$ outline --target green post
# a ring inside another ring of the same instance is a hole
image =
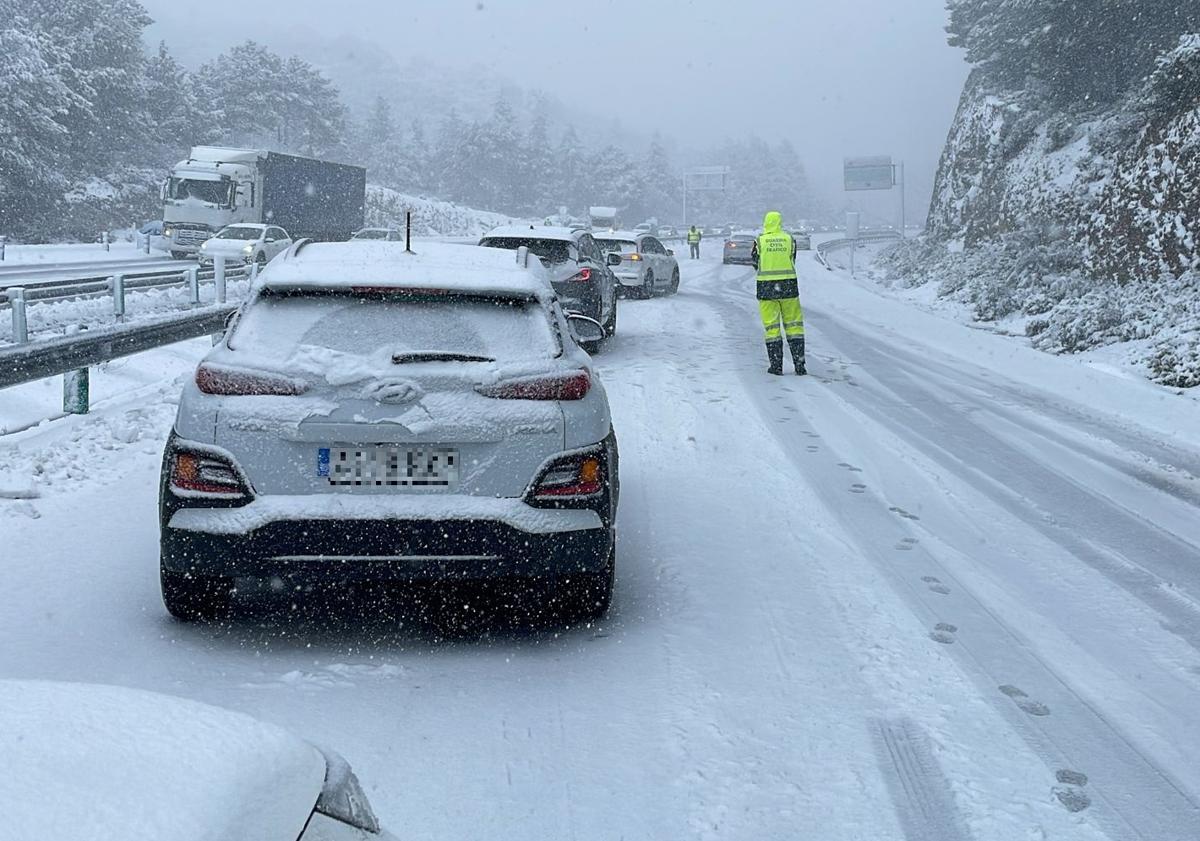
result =
[[[90,405],[89,370],[87,367],[64,374],[63,385],[63,412],[69,414],[88,414]]]

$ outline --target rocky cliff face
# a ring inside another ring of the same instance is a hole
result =
[[[1036,345],[1055,352],[1074,352],[1107,343],[1138,340],[1140,358],[1157,381],[1184,387],[1200,385],[1200,35],[1186,35],[1156,59],[1154,71],[1108,105],[1062,104],[1042,84],[1016,85],[981,66],[968,79],[941,161],[924,240],[895,253],[888,262],[894,276],[912,284],[939,277],[943,294],[973,303],[978,320],[1020,317]]]

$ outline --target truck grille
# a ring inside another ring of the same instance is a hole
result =
[[[211,236],[207,230],[187,229],[177,229],[175,237],[176,244],[190,246],[198,246],[207,240]]]

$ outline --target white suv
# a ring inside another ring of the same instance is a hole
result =
[[[523,578],[545,580],[573,616],[594,617],[607,611],[613,585],[618,484],[616,444],[606,394],[558,301],[539,260],[527,252],[421,243],[415,255],[396,242],[322,243],[300,242],[265,269],[221,343],[206,356],[185,388],[164,456],[160,494],[162,595],[169,612],[182,619],[210,618],[229,610],[236,577],[419,579]],[[600,326],[583,318],[582,331]]]

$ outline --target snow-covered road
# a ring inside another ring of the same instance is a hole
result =
[[[338,749],[354,763],[383,821],[402,837],[416,839],[802,838],[1012,841],[1016,839],[1200,839],[1200,482],[1200,412],[1193,401],[933,317],[803,261],[811,378],[768,378],[749,269],[723,266],[685,260],[679,296],[621,303],[619,335],[599,359],[623,449],[617,601],[609,618],[596,627],[554,631],[492,623],[480,634],[446,640],[422,615],[386,599],[258,607],[224,628],[185,627],[167,618],[157,592],[156,472],[177,386],[207,345],[195,341],[122,363],[136,389],[110,398],[95,414],[0,438],[0,675],[109,682],[161,690],[246,711]],[[37,498],[5,500],[4,488],[25,488],[38,475]]]

